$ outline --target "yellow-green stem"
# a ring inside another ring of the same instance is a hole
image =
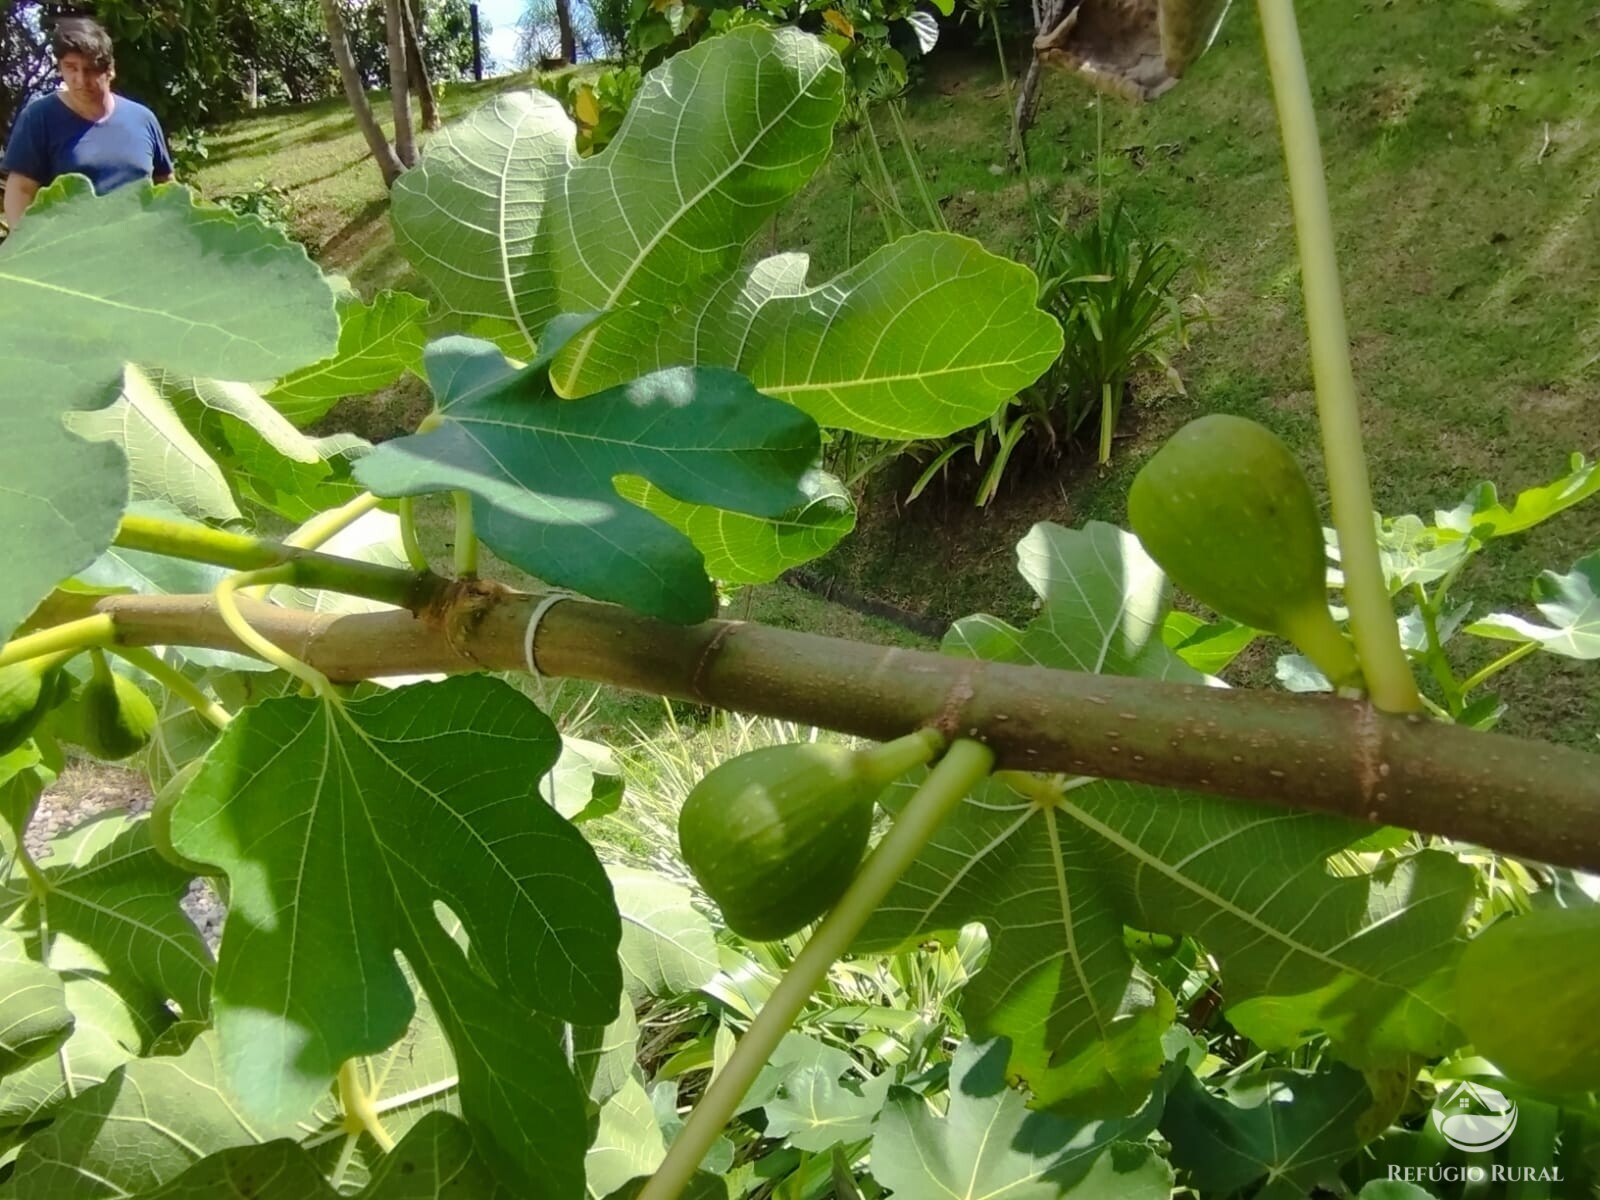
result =
[[[394,1140],[384,1127],[368,1093],[360,1078],[358,1060],[352,1058],[341,1065],[338,1076],[338,1089],[347,1132],[354,1133],[365,1132],[370,1135],[386,1154],[394,1148]]]
[[[1529,642],[1521,645],[1492,662],[1471,676],[1461,684],[1459,690],[1462,697],[1502,670],[1539,649],[1539,642]]]
[[[365,492],[343,505],[320,514],[303,525],[283,540],[285,545],[298,548],[313,549],[320,547],[361,517],[381,505],[381,498],[369,492]]]
[[[403,549],[409,566],[414,570],[421,572],[429,571],[429,562],[421,548],[417,533],[414,497],[403,497],[398,502],[398,511]]]
[[[111,652],[148,674],[188,704],[203,718],[221,730],[232,720],[232,714],[204,694],[196,684],[147,648],[110,646]]]
[[[340,557],[249,535],[231,533],[188,523],[143,516],[124,516],[113,542],[117,546],[245,571],[289,564],[293,570],[293,578],[282,580],[303,588],[337,591],[366,597],[416,611],[425,605],[442,582],[423,571],[412,572],[389,566]]]
[[[1113,407],[1113,394],[1111,382],[1103,382],[1101,392],[1099,464],[1104,466],[1110,460],[1116,417]]]
[[[1318,133],[1292,0],[1257,0],[1281,129],[1297,235],[1311,354],[1334,524],[1338,533],[1350,626],[1371,700],[1380,709],[1393,712],[1417,711],[1422,704],[1402,646],[1380,563],[1372,515],[1371,487],[1365,460]]]
[[[455,574],[459,578],[471,578],[476,576],[478,571],[478,547],[474,529],[471,494],[464,491],[455,491],[453,495],[455,518],[455,536],[453,558]]]
[[[963,798],[990,773],[995,759],[991,751],[981,743],[965,739],[956,741],[935,767],[866,861],[839,903],[819,925],[737,1045],[732,1056],[702,1096],[657,1170],[636,1200],[676,1200],[723,1129],[738,1110],[742,1098],[833,963],[849,948],[865,923]]]
[[[115,626],[113,618],[108,614],[97,615],[68,622],[17,638],[0,646],[0,667],[9,666],[15,663],[65,651],[76,652],[92,646],[109,646],[115,640]]]
[[[243,616],[238,607],[236,592],[244,588],[293,582],[293,566],[287,565],[230,575],[219,583],[213,594],[218,613],[228,628],[250,652],[291,675],[310,687],[317,695],[336,703],[340,700],[326,676],[283,650],[255,630]]]

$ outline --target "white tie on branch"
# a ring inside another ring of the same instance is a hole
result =
[[[1386,715],[1364,702],[1241,689],[1231,690],[988,662],[799,633],[746,622],[715,620],[687,627],[665,624],[610,605],[571,599],[542,614],[534,654],[542,674],[578,678],[817,725],[884,741],[930,723],[950,736],[977,737],[993,750],[1000,768],[1115,778],[1238,797],[1440,834],[1552,864],[1600,870],[1600,759],[1574,749],[1432,722],[1415,715]],[[420,616],[404,610],[332,617],[240,601],[250,625],[277,645],[337,681],[407,673],[525,669],[523,633],[541,598],[476,581],[463,585],[354,563],[373,589],[410,597]],[[50,622],[97,613],[111,616],[117,643],[242,649],[208,596],[59,597],[42,615]],[[342,560],[311,552],[288,551],[309,576],[338,574]]]

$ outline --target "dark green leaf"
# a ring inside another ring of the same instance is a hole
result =
[[[356,478],[380,495],[403,496],[457,488],[471,492],[477,533],[499,556],[544,580],[675,622],[693,622],[713,616],[716,599],[701,556],[689,539],[668,523],[620,498],[612,482],[615,475],[639,475],[679,500],[777,518],[807,499],[797,486],[818,455],[820,434],[800,411],[760,395],[743,379],[723,369],[667,370],[576,401],[560,400],[550,388],[547,355],[518,370],[491,344],[453,337],[430,345],[426,361],[441,424],[429,432],[384,443],[356,465]]]
[[[1191,1185],[1206,1195],[1230,1195],[1265,1178],[1269,1183],[1254,1195],[1264,1200],[1285,1200],[1310,1194],[1315,1186],[1336,1177],[1338,1168],[1357,1153],[1362,1143],[1356,1124],[1373,1100],[1359,1072],[1336,1066],[1314,1073],[1275,1069],[1242,1075],[1216,1095],[1187,1071],[1170,1094],[1161,1122],[1161,1132],[1172,1145],[1172,1161],[1187,1172]]]
[[[1453,1043],[1450,985],[1461,924],[1471,902],[1472,872],[1446,853],[1421,853],[1360,876],[1330,877],[1325,859],[1371,832],[1354,822],[1145,786],[1084,778],[1013,777],[984,784],[957,810],[867,924],[860,946],[883,950],[980,920],[993,939],[989,960],[963,992],[962,1010],[972,1037],[1009,1037],[1014,1071],[1043,1105],[1125,1110],[1142,1099],[1165,1056],[1160,1040],[1174,1013],[1172,997],[1139,967],[1124,938],[1125,929],[1194,937],[1217,961],[1235,1027],[1265,1045],[1286,1048],[1318,1028],[1332,1034],[1338,1053],[1364,1065],[1441,1052]],[[958,623],[966,648],[983,647],[1005,659],[1073,670],[1114,670],[1189,680],[1199,677],[1160,642],[1166,583],[1131,537],[1093,523],[1081,532],[1038,525],[1018,549],[1025,573],[1042,598],[1041,614],[1025,629]],[[884,798],[897,811],[910,792],[904,785]]]
[[[515,1194],[498,1184],[475,1153],[472,1137],[462,1123],[442,1113],[425,1116],[382,1162],[370,1182],[353,1200],[511,1200]],[[234,1147],[207,1157],[165,1186],[140,1196],[137,1200],[341,1200],[340,1194],[330,1187],[309,1155],[291,1140],[275,1140],[261,1145]]]

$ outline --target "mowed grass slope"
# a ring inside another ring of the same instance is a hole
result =
[[[1563,472],[1569,452],[1600,453],[1600,130],[1600,13],[1583,0],[1464,0],[1446,7],[1420,0],[1299,5],[1319,116],[1377,503],[1388,514],[1450,508],[1478,479],[1494,480],[1504,496]],[[1167,398],[1148,388],[1109,471],[1096,470],[1087,451],[1053,463],[1020,451],[1008,487],[990,510],[974,511],[959,488],[899,504],[906,478],[886,472],[864,500],[860,531],[826,565],[850,587],[898,605],[951,618],[980,608],[1023,619],[1031,597],[1016,575],[1012,546],[1035,520],[1121,522],[1131,474],[1166,433],[1201,411],[1228,410],[1264,421],[1289,439],[1318,480],[1316,421],[1281,152],[1252,4],[1237,3],[1215,47],[1174,91],[1146,106],[1100,97],[1076,77],[1051,71],[1030,146],[1036,185],[1069,220],[1091,219],[1099,197],[1124,202],[1147,234],[1172,239],[1191,259],[1184,286],[1208,315],[1177,362],[1189,395]],[[199,183],[208,190],[237,190],[259,177],[291,188],[301,232],[329,269],[346,271],[361,286],[419,286],[391,246],[378,177],[342,104],[245,120],[224,130]],[[1003,253],[1024,253],[1030,223],[1022,180],[1004,167],[1005,103],[992,53],[937,54],[908,100],[907,124],[949,225]],[[828,164],[759,247],[809,250],[816,280],[857,261],[883,238],[842,157]],[[1532,577],[1600,547],[1600,501],[1486,553],[1457,589],[1480,607],[1530,609]],[[1600,672],[1540,655],[1514,668],[1503,693],[1513,706],[1512,728],[1586,742],[1600,729]],[[447,90],[446,111],[458,114],[513,80]],[[896,146],[884,143],[891,172],[906,170]],[[915,214],[915,194],[902,175],[902,203]]]

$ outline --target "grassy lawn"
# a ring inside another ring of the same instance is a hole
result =
[[[1594,203],[1600,187],[1600,18],[1585,0],[1460,0],[1448,13],[1424,0],[1362,0],[1299,6],[1323,137],[1377,502],[1389,514],[1452,506],[1475,481],[1493,479],[1504,495],[1561,474],[1570,451],[1600,452],[1600,219]],[[1131,416],[1110,470],[1099,472],[1086,452],[1055,463],[1020,453],[998,502],[980,513],[955,488],[900,505],[907,478],[885,471],[865,496],[858,533],[823,566],[850,589],[948,619],[978,609],[1025,618],[1030,597],[1016,575],[1012,546],[1034,521],[1123,520],[1125,489],[1143,457],[1176,425],[1205,410],[1233,411],[1269,423],[1315,464],[1316,424],[1286,189],[1253,6],[1237,3],[1218,42],[1172,93],[1143,107],[1099,96],[1074,76],[1050,72],[1030,147],[1036,184],[1070,220],[1092,216],[1099,195],[1124,201],[1147,234],[1171,239],[1191,260],[1184,282],[1208,316],[1177,361],[1188,397],[1145,396]],[[348,273],[360,287],[417,286],[390,241],[380,183],[340,102],[238,122],[222,131],[199,181],[206,191],[238,190],[261,178],[290,188],[301,234],[328,268]],[[1030,227],[1022,181],[1001,160],[1007,117],[992,54],[937,54],[908,102],[907,123],[950,227],[1007,253],[1021,250]],[[778,221],[771,246],[810,251],[818,279],[871,251],[883,235],[840,160],[833,161]],[[1458,590],[1481,606],[1526,608],[1531,578],[1600,547],[1600,502],[1486,553]],[[1592,739],[1600,713],[1600,682],[1577,665],[1538,655],[1509,674],[1510,728],[1575,741]],[[513,80],[449,88],[445,111],[457,115]],[[788,619],[837,631],[831,615],[794,609]],[[891,170],[905,170],[896,147],[885,146]]]
[[[269,183],[288,191],[296,233],[326,269],[343,273],[365,293],[396,287],[421,292],[422,286],[394,245],[387,216],[387,192],[343,96],[314,104],[278,110],[228,123],[207,139],[208,159],[192,181],[208,196],[235,194]],[[437,90],[441,113],[446,123],[469,112],[499,92],[527,84],[527,76],[508,76],[479,82],[448,82]],[[392,113],[386,92],[368,94],[375,115],[387,134],[392,131]],[[428,135],[419,133],[420,146],[425,147]]]

